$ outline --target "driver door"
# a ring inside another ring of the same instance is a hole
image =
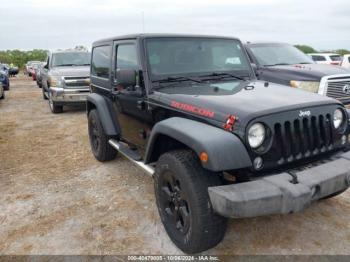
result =
[[[149,131],[150,121],[152,118],[151,114],[144,105],[144,101],[146,100],[146,92],[140,81],[140,65],[136,48],[136,42],[132,40],[127,40],[125,41],[120,41],[114,42],[113,55],[113,73],[112,90],[114,106],[118,113],[118,121],[120,124],[122,131],[122,137],[142,151],[145,148]],[[138,76],[136,86],[123,86],[118,83],[116,71],[125,69],[132,69],[136,71]]]

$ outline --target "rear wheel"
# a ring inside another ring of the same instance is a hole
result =
[[[89,113],[88,118],[88,126],[89,138],[92,151],[96,159],[102,162],[103,162],[111,160],[115,158],[117,154],[117,152],[108,142],[110,138],[109,136],[105,134],[104,130],[99,118],[98,113],[96,109],[92,109]]]
[[[227,225],[227,219],[215,213],[212,209],[208,192],[208,187],[213,186],[217,186],[222,184],[220,177],[216,174],[204,169],[201,165],[197,157],[192,151],[186,150],[177,150],[163,154],[158,161],[154,177],[155,185],[155,192],[158,210],[165,229],[171,239],[178,248],[187,253],[197,253],[216,246],[224,237]]]

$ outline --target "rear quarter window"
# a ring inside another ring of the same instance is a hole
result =
[[[93,50],[92,54],[91,71],[91,75],[103,78],[109,78],[110,74],[110,70],[109,69],[110,65],[111,47],[111,46],[106,45],[108,46],[102,46],[94,47]]]

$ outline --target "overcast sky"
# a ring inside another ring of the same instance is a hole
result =
[[[42,48],[46,49],[67,48],[83,45],[90,47],[94,40],[111,36],[132,33],[185,33],[208,34],[235,36],[245,41],[280,41],[295,44],[307,44],[319,49],[334,49],[343,48],[350,49],[350,5],[349,0],[215,0],[178,0],[174,1],[154,0],[147,1],[135,0],[28,0],[1,1],[0,8],[0,49],[25,49]]]

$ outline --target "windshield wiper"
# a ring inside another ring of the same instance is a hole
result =
[[[272,66],[285,65],[290,65],[292,64],[284,63],[275,63],[277,64],[265,65],[266,66]]]
[[[230,77],[233,78],[244,81],[246,80],[242,77],[229,73],[219,72],[221,73],[215,72],[213,72],[213,73],[205,75],[200,76],[203,77],[219,77],[219,79]],[[209,78],[208,80],[210,80]]]
[[[310,62],[299,62],[301,63],[296,63],[299,64],[313,64]]]
[[[151,81],[153,82],[164,83],[173,82],[190,81],[198,83],[202,82],[198,80],[190,77],[185,77],[181,76],[177,77],[172,77],[170,76],[162,79]]]
[[[61,65],[56,65],[57,67],[62,66],[74,66],[76,64],[59,64]]]
[[[60,65],[56,65],[59,66],[87,66],[91,64],[62,64]]]

